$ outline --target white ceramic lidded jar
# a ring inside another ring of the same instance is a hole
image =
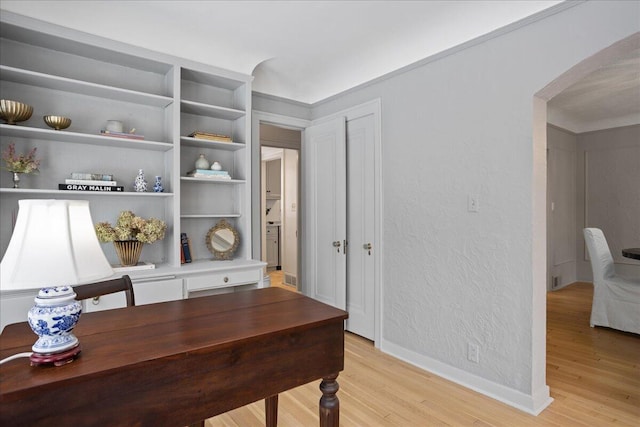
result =
[[[215,160],[211,166],[211,170],[218,171],[222,170],[222,167],[220,163],[216,161]]]
[[[108,120],[107,122],[106,129],[107,131],[114,132],[122,133],[124,128],[123,124],[124,123],[118,120]]]
[[[195,163],[195,168],[198,169],[209,169],[210,165],[209,161],[205,158],[204,154],[200,154],[198,158]]]

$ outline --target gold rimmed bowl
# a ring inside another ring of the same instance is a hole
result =
[[[66,117],[53,115],[47,115],[43,117],[46,124],[50,127],[56,130],[60,130],[65,129],[69,127],[71,123],[71,119]]]
[[[33,112],[33,107],[29,105],[17,101],[2,99],[0,101],[0,117],[7,122],[7,124],[13,125],[19,122],[28,120],[32,116]]]

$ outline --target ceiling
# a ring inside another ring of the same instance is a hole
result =
[[[636,34],[629,45],[633,46],[614,61],[601,67],[566,89],[551,99],[548,103],[548,121],[565,129],[578,133],[630,125],[640,123],[640,34]]]
[[[255,91],[311,104],[497,29],[557,4],[562,1],[517,1],[503,0],[483,1],[471,0],[451,1],[133,1],[67,1],[2,0],[1,5],[3,9],[90,33],[255,76],[253,87]]]
[[[312,104],[391,72],[557,5],[563,1],[514,0],[378,1],[149,1],[68,1],[1,0],[0,7],[6,10],[108,38],[254,76],[253,91],[308,104]],[[593,122],[602,115],[639,115],[638,88],[638,51],[625,60],[601,70],[550,101],[551,117],[576,132],[580,127],[579,122]]]

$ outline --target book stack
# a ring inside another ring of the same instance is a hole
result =
[[[227,180],[232,179],[228,171],[217,170],[199,169],[194,170],[187,173],[188,177],[200,178],[213,179],[220,179]]]
[[[134,134],[136,133],[117,132],[106,130],[101,130],[100,133],[101,135],[111,137],[122,138],[131,139],[144,140],[144,135]]]
[[[64,184],[59,184],[58,189],[68,191],[89,191],[112,192],[124,192],[124,186],[118,186],[112,175],[108,174],[85,173],[79,172],[73,172],[70,179],[66,179]]]
[[[192,256],[191,241],[188,237],[186,233],[181,233],[181,241],[180,245],[181,253],[181,264],[190,263],[192,262]]]
[[[206,140],[221,142],[233,142],[230,136],[225,135],[203,132],[199,131],[195,131],[187,136],[191,137]]]

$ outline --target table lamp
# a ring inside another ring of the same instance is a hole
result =
[[[113,271],[101,248],[95,232],[88,201],[80,200],[20,200],[17,219],[10,242],[0,265],[0,290],[24,290],[41,288],[35,300],[35,306],[30,309],[28,315],[29,325],[39,338],[32,347],[33,353],[30,357],[32,365],[53,363],[59,365],[71,362],[80,351],[79,341],[72,332],[81,314],[81,303],[75,299],[76,295],[72,286],[98,280],[113,275]]]

